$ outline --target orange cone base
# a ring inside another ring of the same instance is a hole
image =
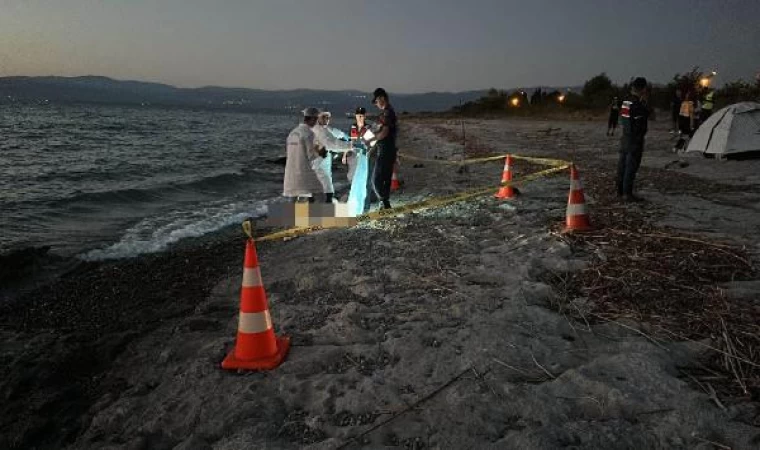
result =
[[[572,218],[569,217],[566,225],[564,229],[563,228],[563,233],[568,233],[576,231],[588,231],[593,229],[588,220],[585,216],[576,217]]]
[[[233,349],[222,362],[222,368],[230,370],[240,369],[245,370],[271,370],[277,368],[283,362],[290,348],[290,336],[282,336],[276,338],[277,344],[277,353],[270,357],[251,360],[240,360],[235,357],[235,349]]]
[[[511,189],[506,188],[502,188],[495,194],[494,195],[495,198],[500,199],[512,199],[516,197],[513,190]]]

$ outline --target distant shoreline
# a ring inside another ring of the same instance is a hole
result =
[[[0,97],[0,107],[53,107],[72,106],[95,107],[122,107],[137,108],[158,109],[190,111],[194,110],[208,112],[237,113],[242,113],[247,114],[258,113],[287,116],[296,114],[296,112],[272,108],[234,108],[222,106],[191,105],[163,104],[154,103],[146,104],[123,102],[104,102],[86,101],[54,102],[42,103],[29,101],[9,103],[4,101]]]
[[[270,90],[220,87],[180,88],[166,84],[114,79],[99,76],[65,77],[50,76],[32,77],[0,77],[0,104],[19,102],[37,104],[44,102],[56,103],[99,104],[161,105],[165,107],[219,108],[223,110],[252,111],[257,110],[298,111],[307,106],[314,106],[331,110],[335,113],[351,112],[358,106],[370,107],[371,93],[357,90],[326,90],[310,89]],[[397,93],[390,91],[391,101],[398,112],[433,112],[446,111],[456,106],[479,99],[486,94],[487,88],[460,92]],[[540,87],[524,88],[527,93]]]

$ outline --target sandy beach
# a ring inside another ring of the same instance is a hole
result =
[[[618,138],[608,138],[602,121],[468,120],[464,122],[467,158],[506,152],[576,161],[583,180],[592,223],[599,227],[587,236],[562,235],[569,184],[567,171],[521,186],[517,200],[499,202],[490,196],[343,229],[325,230],[291,240],[261,243],[257,249],[276,331],[291,336],[294,344],[284,364],[270,373],[233,373],[220,370],[221,361],[234,344],[245,239],[239,228],[184,242],[163,253],[114,262],[83,263],[52,284],[41,286],[1,306],[0,391],[4,406],[0,424],[0,448],[240,449],[425,448],[615,449],[622,448],[760,448],[760,385],[758,329],[760,281],[754,263],[760,256],[760,160],[722,161],[673,154],[665,120],[653,121],[638,182],[644,204],[621,204],[613,197]],[[457,166],[401,160],[402,191],[391,200],[403,203],[499,183],[503,162],[473,165],[463,172]],[[462,121],[402,116],[401,152],[423,158],[450,160],[463,156]],[[516,162],[517,180],[541,167]]]

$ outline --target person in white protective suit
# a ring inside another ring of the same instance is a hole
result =
[[[322,186],[325,197],[325,202],[329,203],[333,202],[334,188],[332,178],[332,168],[333,158],[331,153],[345,153],[351,151],[352,146],[347,135],[341,131],[328,126],[332,115],[325,111],[320,113],[317,124],[313,129],[315,137],[314,142],[318,149],[324,149],[327,151],[326,155],[318,160],[313,161],[312,167],[318,178]]]
[[[313,129],[317,122],[320,111],[316,108],[307,108],[302,111],[304,117],[303,122],[290,132],[287,139],[287,155],[283,185],[283,195],[292,201],[296,201],[301,197],[305,197],[313,201],[314,194],[323,192],[322,185],[313,168],[315,163],[323,159],[315,145],[315,139]]]

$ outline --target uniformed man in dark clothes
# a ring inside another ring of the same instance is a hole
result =
[[[378,198],[382,202],[381,209],[387,209],[391,208],[389,200],[393,168],[397,155],[396,139],[397,135],[397,119],[395,111],[389,102],[388,93],[382,88],[377,88],[373,94],[373,102],[380,110],[377,133],[374,141],[369,144],[376,146],[371,152],[376,153],[375,164],[372,176],[373,184],[373,189]]]
[[[707,87],[705,89],[705,93],[702,105],[701,115],[700,122],[703,123],[710,117],[713,111],[714,107],[714,99],[715,91]]]
[[[648,127],[649,109],[646,103],[648,96],[648,84],[645,78],[639,77],[634,80],[631,86],[631,99],[623,103],[621,110],[621,116],[623,135],[622,134],[617,176],[617,195],[627,202],[637,202],[643,200],[633,194],[635,176],[641,162],[644,146],[645,137]]]
[[[613,98],[609,108],[609,112],[608,125],[607,136],[614,136],[615,129],[617,128],[618,124],[620,108],[621,105],[619,101],[617,96]]]
[[[673,126],[669,134],[674,134],[678,132],[679,128],[679,118],[682,100],[682,92],[680,88],[679,88],[674,91],[674,95],[671,99],[671,117]]]

